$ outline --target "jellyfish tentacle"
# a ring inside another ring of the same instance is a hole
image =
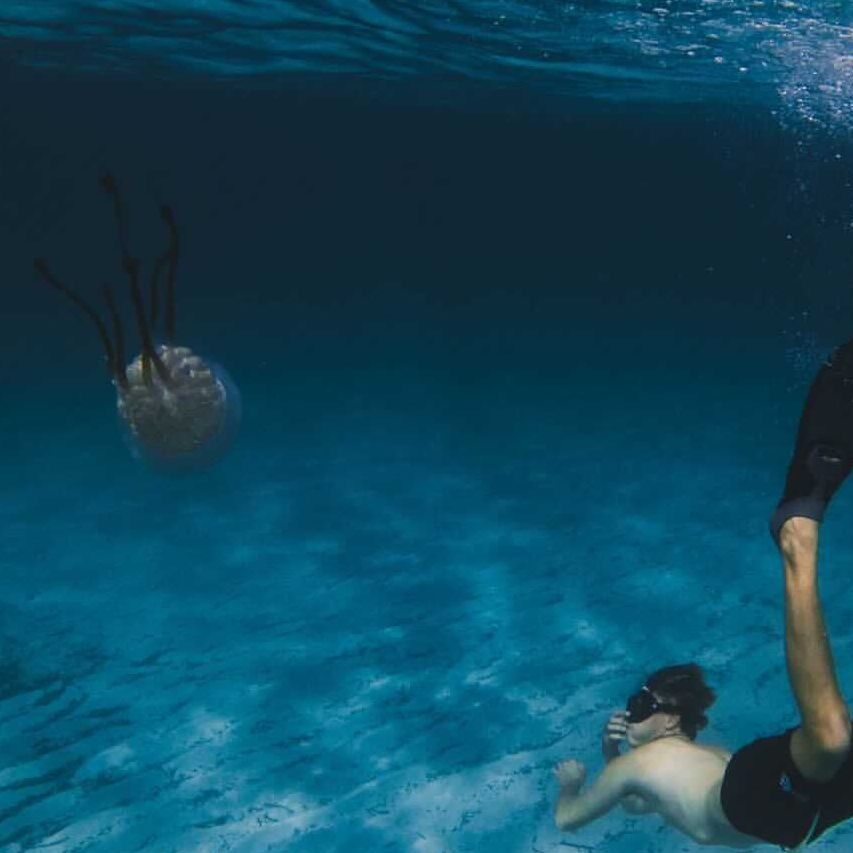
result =
[[[149,305],[150,307],[149,320],[150,329],[154,334],[159,317],[159,281],[164,267],[168,259],[168,254],[164,254],[157,258],[150,282],[149,291]]]
[[[120,316],[116,306],[112,290],[108,285],[104,285],[104,294],[112,322],[115,351],[116,377],[121,388],[126,391],[129,387],[125,369],[124,338],[123,329]]]
[[[168,370],[155,349],[152,340],[139,284],[139,261],[130,255],[127,233],[127,222],[117,184],[113,176],[108,173],[101,180],[101,187],[113,198],[114,214],[117,224],[119,243],[122,256],[122,266],[129,279],[131,295],[142,345],[143,361],[143,373],[146,384],[150,384],[151,378],[149,362],[153,363],[159,377],[164,384],[169,384],[171,378]]]
[[[168,386],[171,378],[168,370],[154,347],[146,317],[142,294],[139,284],[139,265],[136,259],[126,256],[124,260],[124,267],[130,281],[131,294],[142,344],[143,358],[143,373],[146,383],[150,385],[150,368],[147,363],[149,360],[153,364],[161,381]]]
[[[111,173],[106,173],[101,179],[100,183],[105,192],[113,198],[114,217],[117,224],[117,228],[120,250],[124,259],[130,255],[127,231],[128,231],[127,219],[124,210],[117,184],[114,177]]]
[[[165,333],[167,341],[174,344],[175,338],[176,315],[175,306],[175,285],[177,266],[179,260],[180,246],[178,231],[172,208],[168,205],[163,205],[160,209],[161,217],[169,228],[170,234],[170,245],[163,257],[168,261],[165,319]]]
[[[39,258],[34,261],[34,268],[41,278],[52,287],[61,293],[72,302],[91,319],[97,330],[105,352],[108,369],[111,375],[121,384],[124,377],[123,365],[117,362],[115,350],[107,329],[102,319],[94,307],[73,290],[62,282],[52,273],[43,259]]]

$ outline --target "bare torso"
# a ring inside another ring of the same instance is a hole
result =
[[[738,832],[733,828],[724,815],[720,801],[720,792],[726,767],[732,754],[722,748],[700,745],[683,738],[665,737],[636,748],[635,754],[644,764],[643,789],[639,791],[649,808],[662,816],[666,821],[686,834],[698,843],[743,848],[758,844],[758,840]]]

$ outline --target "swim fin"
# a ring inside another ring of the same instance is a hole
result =
[[[790,463],[783,495],[770,520],[770,533],[778,545],[780,528],[790,517],[801,516],[820,522],[831,498],[853,467],[853,339],[835,349],[820,369],[809,391],[801,417],[793,456]]]

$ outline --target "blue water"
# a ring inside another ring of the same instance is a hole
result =
[[[601,727],[648,670],[696,659],[720,695],[702,739],[733,748],[797,722],[783,663],[781,575],[765,522],[779,495],[804,392],[820,358],[853,331],[850,17],[842,3],[665,2],[525,3],[66,3],[5,3],[0,18],[0,248],[4,264],[0,329],[0,851],[584,851],[674,853],[695,848],[657,819],[615,812],[571,835],[553,829],[553,763],[574,756],[598,772]],[[110,168],[124,190],[134,251],[150,263],[164,245],[156,205],[173,202],[183,237],[178,286],[178,338],[226,366],[243,393],[243,428],[237,445],[217,467],[172,477],[145,467],[126,447],[94,328],[31,271],[38,255],[95,302],[104,283],[123,288],[110,211],[96,183]],[[822,588],[841,683],[853,690],[850,492],[841,491],[823,525]],[[822,847],[845,851],[853,834],[839,830]]]

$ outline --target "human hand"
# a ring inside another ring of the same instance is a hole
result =
[[[583,764],[576,760],[571,759],[558,763],[554,769],[554,774],[561,788],[568,788],[576,791],[580,789],[586,778],[586,770]]]
[[[606,756],[611,757],[619,754],[619,744],[627,738],[627,715],[625,711],[620,711],[612,714],[606,725],[602,738],[602,747]]]

